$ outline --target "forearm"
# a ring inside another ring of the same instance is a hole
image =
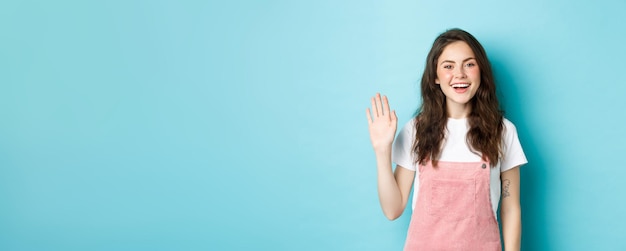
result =
[[[391,148],[387,151],[379,152],[376,153],[378,184],[378,191],[379,199],[383,212],[388,219],[393,220],[399,217],[403,211],[403,204],[401,192],[392,170],[391,155]]]
[[[506,210],[501,211],[501,215],[502,227],[505,251],[519,251],[521,243],[521,209],[518,207],[514,208],[509,208]]]

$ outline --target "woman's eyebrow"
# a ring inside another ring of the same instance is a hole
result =
[[[469,61],[474,59],[476,58],[470,57],[462,61],[464,62]]]
[[[451,60],[445,60],[440,63],[455,63],[455,61]],[[476,58],[470,57],[465,59],[461,62],[464,62],[475,59]]]

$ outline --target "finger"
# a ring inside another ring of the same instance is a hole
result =
[[[391,121],[392,123],[396,123],[397,121],[397,116],[395,111],[394,109],[391,113],[392,117],[391,115]]]
[[[378,116],[382,116],[384,115],[383,113],[382,106],[381,97],[380,93],[377,93],[376,98],[376,105],[378,113]]]
[[[373,122],[370,114],[370,109],[368,108],[366,108],[366,113],[368,121],[368,124],[370,127]]]
[[[384,111],[383,109],[384,114],[388,115],[389,113],[390,115],[390,109],[388,99],[386,96],[383,96],[383,107]]]
[[[372,97],[371,100],[372,109],[373,115],[374,117],[378,117],[379,116],[378,111],[376,106],[376,102],[375,97]]]

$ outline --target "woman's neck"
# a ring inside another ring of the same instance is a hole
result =
[[[446,105],[448,116],[449,117],[455,119],[467,118],[471,112],[471,108],[470,104],[456,104],[452,102],[448,102]]]

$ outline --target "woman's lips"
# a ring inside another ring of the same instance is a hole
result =
[[[456,93],[465,93],[470,85],[469,83],[455,83],[451,85]]]

